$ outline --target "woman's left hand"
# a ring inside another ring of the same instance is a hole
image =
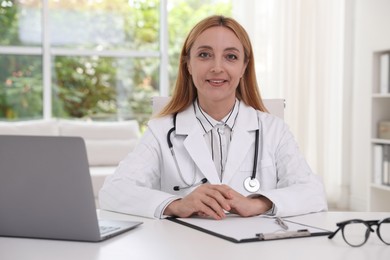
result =
[[[262,214],[266,212],[271,209],[273,203],[269,199],[265,197],[260,195],[256,197],[246,197],[232,189],[229,189],[229,197],[228,202],[231,208],[230,212],[239,215],[243,217],[248,217]]]

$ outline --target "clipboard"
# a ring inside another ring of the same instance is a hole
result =
[[[180,218],[169,217],[168,220],[206,233],[235,243],[255,242],[297,238],[320,236],[328,235],[332,233],[331,231],[299,223],[285,219],[282,220],[288,225],[288,229],[284,230],[276,221],[276,218],[268,216],[259,216],[244,218],[234,214],[229,214],[224,220],[217,220],[202,217]]]

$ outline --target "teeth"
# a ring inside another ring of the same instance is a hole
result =
[[[210,82],[215,83],[222,83],[225,81],[223,80],[210,80]]]

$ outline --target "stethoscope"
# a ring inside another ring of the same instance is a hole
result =
[[[207,178],[203,178],[200,182],[195,182],[195,174],[194,174],[192,182],[188,183],[184,178],[180,169],[174,150],[173,145],[171,141],[171,133],[176,130],[176,122],[177,112],[173,116],[173,127],[168,131],[167,136],[167,142],[177,170],[181,179],[186,186],[174,186],[172,190],[178,191],[182,189],[185,189],[197,186],[205,183],[208,181]],[[254,161],[253,166],[252,175],[246,178],[243,183],[244,187],[247,191],[252,193],[257,192],[260,188],[260,183],[256,177],[257,167],[258,152],[259,138],[259,129],[256,129],[255,144]]]

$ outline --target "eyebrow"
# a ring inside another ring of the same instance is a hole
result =
[[[229,47],[223,50],[226,51],[235,51],[240,53],[240,50],[235,47]],[[211,46],[205,45],[201,45],[203,46],[199,46],[197,49],[197,50],[202,49],[208,49],[212,50],[213,48]]]

